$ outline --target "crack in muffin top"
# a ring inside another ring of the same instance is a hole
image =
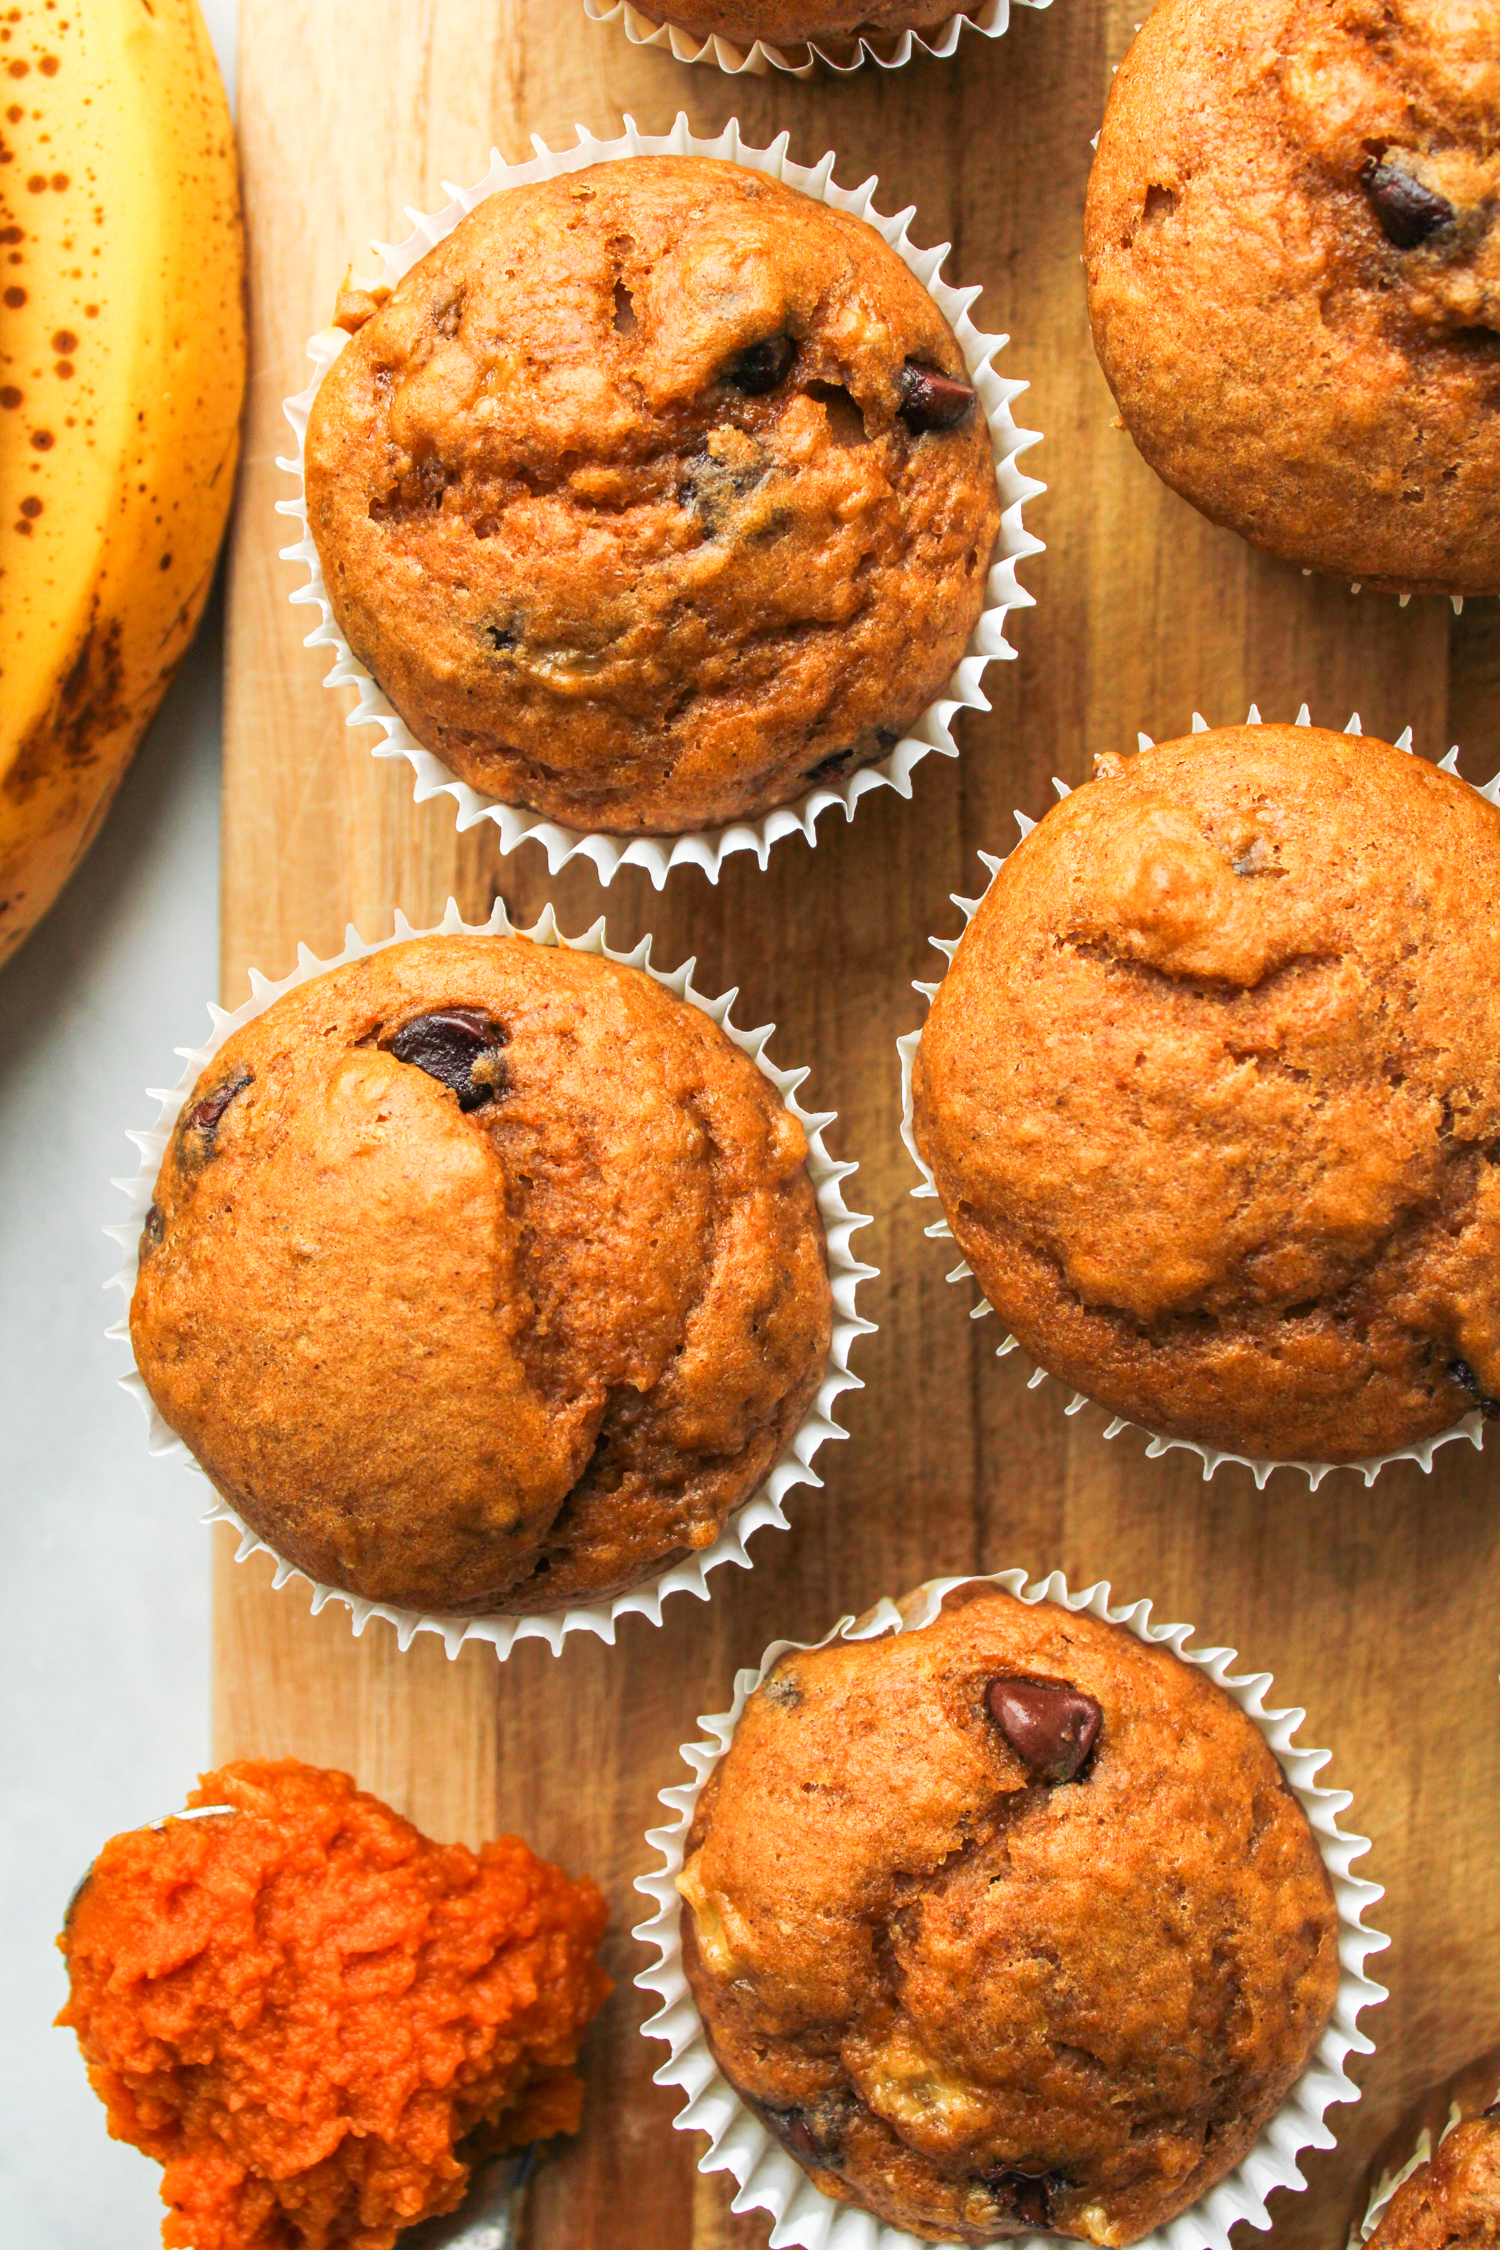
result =
[[[1500,892],[1500,812],[1460,779],[1375,739],[1266,725],[1214,731],[1096,764],[1096,778],[1055,807],[1003,865],[962,940],[923,1030],[913,1081],[914,1128],[957,1242],[998,1314],[1041,1364],[1112,1410],[1165,1432],[1277,1459],[1361,1460],[1434,1435],[1500,1394],[1500,951],[1492,904]]]
[[[678,832],[758,813],[886,754],[951,677],[981,610],[1000,509],[989,439],[956,338],[928,292],[872,227],[758,173],[714,159],[640,156],[491,195],[413,267],[386,299],[349,298],[341,312],[354,334],[313,401],[305,448],[308,516],[339,628],[417,738],[475,786],[586,830]]]
[[[201,1076],[169,1143],[145,1231],[130,1326],[138,1367],[159,1410],[245,1521],[301,1571],[366,1598],[440,1612],[523,1611],[608,1598],[712,1540],[768,1473],[818,1391],[832,1330],[825,1246],[800,1126],[757,1066],[703,1013],[630,966],[517,938],[434,937],[393,946],[299,986],[233,1035]]]

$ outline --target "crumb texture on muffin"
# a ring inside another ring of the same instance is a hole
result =
[[[70,1999],[56,2021],[74,2030],[113,2135],[161,2163],[165,2250],[391,2250],[408,2226],[458,2208],[474,2165],[496,2151],[578,2130],[584,2082],[573,2066],[581,2034],[612,1988],[595,1957],[608,1915],[599,1887],[540,1860],[513,1835],[473,1850],[435,1843],[344,1774],[286,1761],[240,1761],[203,1776],[190,1804],[232,1808],[226,1818],[170,1821],[113,1837],[98,1854],[58,1942],[67,1960]]]
[[[764,811],[885,755],[951,677],[982,608],[1000,508],[988,435],[954,335],[927,291],[871,226],[749,169],[710,159],[642,156],[489,196],[363,319],[314,400],[305,447],[308,516],[339,627],[414,734],[473,786],[588,831],[680,833]]]
[[[1500,812],[1460,779],[1378,740],[1271,725],[1223,729],[1099,763],[1095,779],[1054,807],[1002,867],[962,940],[923,1030],[913,1081],[915,1131],[956,1240],[999,1316],[1041,1365],[1104,1405],[1153,1429],[1260,1457],[1351,1462],[1435,1436],[1500,1390]]]
[[[1369,2241],[1372,2250],[1489,2250],[1500,2241],[1500,2116],[1483,2116],[1456,2124],[1432,2157],[1398,2188]]]
[[[1479,0],[1161,0],[1132,44],[1111,91],[1087,197],[1086,260],[1094,342],[1127,426],[1153,469],[1213,519],[1285,559],[1383,588],[1475,594],[1500,592],[1500,147],[1500,3]]]
[[[143,1235],[130,1336],[151,1397],[227,1499],[276,1551],[310,1576],[369,1598],[440,1611],[534,1610],[607,1597],[712,1540],[771,1468],[818,1390],[832,1328],[825,1248],[801,1127],[755,1064],[705,1015],[630,966],[517,938],[432,937],[390,947],[293,989],[225,1042],[180,1112]]]
[[[784,1656],[752,1699],[697,1806],[682,1877],[684,1966],[722,2071],[823,2190],[929,2240],[979,2243],[1038,2229],[1108,2245],[1130,2243],[1188,2206],[1241,2160],[1303,2069],[1331,2013],[1339,1975],[1332,1889],[1306,1818],[1259,1731],[1223,1690],[1172,1654],[1092,1617],[977,1587],[958,1591],[928,1628]]]
[[[1349,2250],[1368,2244],[1375,2250],[1489,2250],[1500,2243],[1500,2047],[1480,2055],[1424,2092],[1372,2157],[1349,2233]]]

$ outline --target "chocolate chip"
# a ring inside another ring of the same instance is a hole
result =
[[[1375,215],[1387,240],[1400,250],[1415,249],[1456,218],[1453,205],[1402,167],[1371,157],[1359,174]]]
[[[823,781],[843,772],[854,755],[853,749],[845,748],[826,756],[805,772],[803,777],[809,784]]]
[[[516,646],[519,636],[514,622],[504,625],[491,622],[484,626],[483,631],[492,649],[497,652],[508,650]]]
[[[768,2108],[762,2112],[771,2129],[789,2150],[808,2166],[837,2168],[839,2160],[836,2127],[828,2117],[820,2116],[816,2130],[808,2112],[798,2106],[784,2110]]]
[[[158,1246],[164,1238],[165,1222],[161,1209],[153,1202],[149,1208],[145,1218],[142,1235],[142,1248],[149,1249]]]
[[[900,417],[913,434],[950,428],[959,422],[974,405],[976,394],[973,386],[908,358],[897,380],[901,396]]]
[[[991,1680],[986,1690],[986,1706],[1002,1734],[1033,1775],[1052,1785],[1074,1780],[1091,1755],[1100,1732],[1103,1711],[1095,1699],[1065,1682],[1013,1676]]]
[[[817,2163],[820,2153],[805,2115],[799,2110],[794,2109],[784,2114],[784,2135],[788,2146],[807,2161]]]
[[[498,1057],[509,1036],[488,1014],[475,1009],[436,1010],[412,1019],[381,1043],[401,1062],[415,1066],[445,1085],[458,1096],[460,1109],[468,1113],[493,1099],[504,1081],[504,1067]]]
[[[1500,2099],[1486,2108],[1480,2115],[1487,2120],[1500,2119]]]
[[[1469,1393],[1487,1419],[1500,1419],[1500,1401],[1484,1393],[1475,1373],[1468,1363],[1460,1358],[1450,1362],[1448,1372],[1453,1380]]]
[[[241,1069],[195,1105],[190,1114],[190,1125],[209,1137],[215,1133],[224,1113],[235,1097],[253,1082],[253,1074],[247,1069]]]
[[[726,370],[726,380],[746,395],[759,396],[774,390],[784,378],[794,358],[796,347],[793,339],[785,334],[779,334],[750,346],[738,354]]]
[[[1002,2167],[980,2175],[983,2185],[1024,2223],[1034,2228],[1045,2230],[1051,2227],[1051,2201],[1055,2190],[1065,2184],[1062,2175],[1051,2171],[1034,2172],[1014,2167]]]

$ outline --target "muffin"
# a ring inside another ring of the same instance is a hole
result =
[[[990,439],[956,339],[931,296],[872,226],[755,172],[723,161],[669,155],[604,163],[491,195],[418,262],[385,299],[347,293],[338,316],[353,336],[316,393],[304,445],[308,519],[339,628],[413,734],[475,788],[586,831],[679,833],[755,816],[885,756],[950,679],[981,613],[1000,510]]]
[[[1376,2156],[1349,2237],[1349,2250],[1369,2244],[1372,2250],[1492,2250],[1500,2241],[1500,2051],[1495,2049],[1431,2091],[1415,2112],[1407,2117]]]
[[[1500,17],[1492,0],[1161,0],[1135,39],[1111,91],[1087,197],[1086,247],[1089,305],[1097,353],[1130,434],[1159,476],[1215,521],[1287,561],[1393,591],[1472,594],[1500,592],[1500,229],[1490,223],[1500,194]]]
[[[294,988],[229,1038],[199,1078],[172,1131],[143,1235],[129,1326],[137,1364],[155,1405],[242,1519],[299,1571],[361,1597],[439,1613],[524,1612],[607,1599],[712,1541],[773,1466],[818,1391],[831,1334],[831,1294],[804,1133],[770,1083],[709,1017],[631,966],[514,937],[430,937],[391,946]]]
[[[824,38],[847,39],[863,34],[878,35],[907,30],[930,31],[974,10],[953,5],[953,0],[710,0],[682,8],[669,4],[667,13],[672,24],[699,37],[721,36],[745,45],[760,40],[781,45],[796,44]]]
[[[954,1236],[992,1306],[1038,1364],[1115,1412],[1158,1432],[1263,1459],[1357,1462],[1437,1436],[1476,1407],[1500,1413],[1500,937],[1500,811],[1457,777],[1376,739],[1268,724],[1219,730],[1096,761],[1095,778],[1054,807],[1001,868],[961,941],[922,1033],[913,1076],[913,1128]]]
[[[1172,1653],[1095,1618],[973,1582],[952,1592],[926,1628],[784,1655],[749,1702],[697,1805],[681,1877],[683,1966],[723,2075],[822,2189],[928,2241],[982,2243],[1038,2229],[1099,2244],[1128,2244],[1187,2208],[1240,2162],[1306,2066],[1332,2012],[1339,1979],[1336,1902],[1306,1817],[1259,1730],[1225,1691]]]
[[[473,2168],[499,2150],[578,2130],[584,2083],[573,2066],[582,2032],[612,1988],[595,1957],[608,1911],[592,1880],[571,1880],[511,1836],[481,1849],[437,1845],[343,1774],[288,1761],[241,1761],[204,1776],[190,1804],[226,1808],[221,1817],[173,1820],[115,1837],[103,1847],[71,1907],[58,1944],[67,1961],[70,1998],[56,2021],[74,2030],[112,2133],[162,2164],[163,2244],[174,2250],[390,2250],[403,2229],[460,2205]]]

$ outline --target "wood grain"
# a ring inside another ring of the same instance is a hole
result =
[[[1341,2146],[1306,2163],[1310,2193],[1276,2198],[1275,2243],[1336,2248],[1360,2167],[1411,2091],[1494,2040],[1500,1997],[1492,1866],[1500,1784],[1492,1597],[1500,1551],[1494,1459],[1449,1447],[1433,1472],[1331,1477],[1316,1496],[1284,1473],[1262,1495],[1241,1471],[1204,1484],[1181,1456],[1151,1463],[1133,1433],[1104,1445],[1097,1413],[1065,1421],[1055,1385],[1029,1392],[925,1238],[900,1140],[894,1039],[919,1019],[910,978],[935,973],[925,936],[957,927],[948,893],[975,886],[978,847],[1009,848],[1015,807],[1040,814],[1054,773],[1077,782],[1097,751],[1244,715],[1347,717],[1439,753],[1462,718],[1468,772],[1484,778],[1500,757],[1500,644],[1494,612],[1353,596],[1252,555],[1158,486],[1118,429],[1089,345],[1079,262],[1090,136],[1140,0],[1061,0],[994,43],[966,38],[959,59],[843,81],[731,80],[635,49],[561,0],[242,0],[240,92],[253,340],[249,441],[232,558],[224,847],[223,998],[239,1001],[249,965],[284,973],[300,941],[330,952],[350,918],[368,935],[437,917],[450,891],[473,918],[499,893],[527,920],[550,895],[569,929],[605,913],[616,945],[653,930],[663,962],[697,954],[703,989],[742,986],[741,1021],[776,1020],[776,1057],[813,1063],[809,1099],[841,1112],[831,1144],[862,1164],[850,1198],[876,1222],[858,1240],[882,1274],[864,1301],[881,1330],[856,1351],[849,1445],[824,1451],[825,1489],[794,1496],[792,1532],[757,1536],[754,1571],[720,1573],[709,1605],[678,1597],[659,1631],[629,1619],[616,1646],[524,1644],[503,1668],[483,1649],[449,1663],[434,1641],[402,1654],[379,1624],[356,1642],[341,1609],[312,1620],[297,1584],[273,1595],[263,1559],[236,1569],[224,1540],[216,1578],[215,1728],[218,1754],[293,1754],[342,1765],[442,1837],[514,1829],[609,1889],[616,1996],[592,2036],[587,2131],[544,2168],[529,2227],[544,2250],[737,2250],[766,2242],[764,2218],[730,2216],[726,2177],[700,2178],[638,2027],[649,2007],[629,1981],[649,1956],[628,1937],[657,1790],[682,1776],[675,1751],[772,1635],[819,1635],[836,1616],[939,1571],[1061,1565],[1079,1583],[1102,1575],[1275,1673],[1279,1699],[1307,1706],[1307,1738],[1329,1744],[1388,1899],[1376,1918],[1395,1940],[1362,2104],[1334,2114]],[[835,147],[844,184],[878,171],[881,209],[916,204],[915,240],[953,242],[948,278],[985,285],[976,319],[1013,336],[1003,364],[1033,385],[1017,411],[1046,437],[1027,463],[1051,488],[1029,515],[1049,546],[1024,571],[1038,607],[1014,621],[1018,659],[991,671],[992,715],[966,723],[962,760],[924,763],[910,805],[883,791],[818,841],[778,845],[767,873],[737,858],[717,889],[685,870],[659,895],[631,871],[604,893],[586,863],[549,884],[539,851],[499,857],[487,830],[458,839],[447,799],[415,808],[405,767],[371,760],[288,603],[281,399],[304,382],[303,340],[325,320],[346,262],[502,153],[524,156],[528,134],[666,128],[680,106],[700,132],[735,116],[758,144],[785,128],[801,162]]]

